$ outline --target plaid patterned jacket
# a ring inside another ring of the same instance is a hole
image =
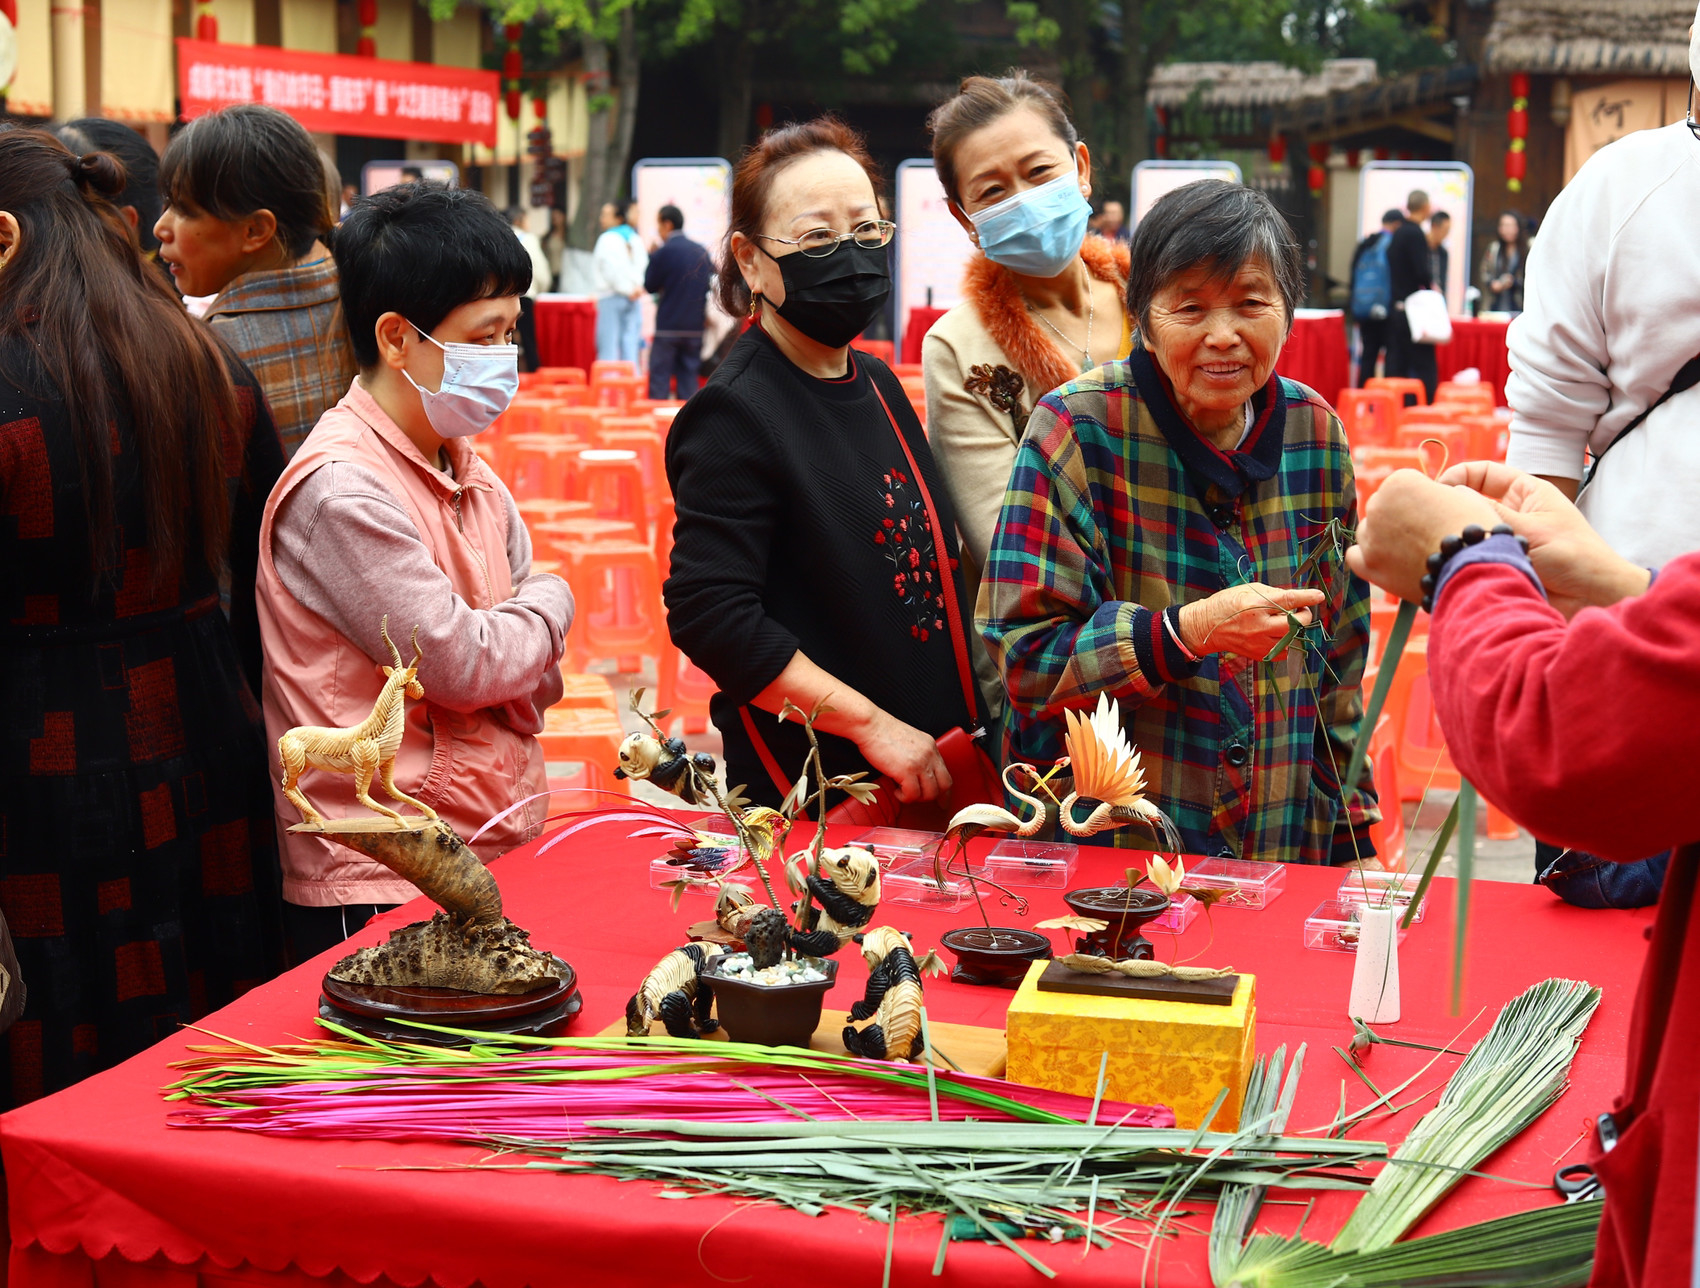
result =
[[[325,411],[339,403],[358,371],[340,305],[338,272],[328,253],[323,259],[288,269],[242,275],[225,288],[210,306],[204,318],[248,366],[259,382],[289,458]]]
[[[1140,751],[1149,794],[1172,817],[1191,852],[1283,861],[1338,863],[1372,853],[1365,828],[1379,817],[1368,765],[1343,817],[1339,781],[1362,718],[1361,679],[1368,648],[1368,590],[1330,551],[1304,582],[1330,591],[1311,649],[1295,647],[1273,665],[1217,653],[1191,663],[1169,631],[1180,605],[1246,581],[1291,587],[1333,518],[1355,528],[1355,498],[1349,453],[1339,422],[1325,402],[1304,386],[1276,377],[1253,398],[1254,428],[1240,451],[1222,454],[1192,431],[1174,409],[1150,354],[1138,348],[1129,359],[1099,367],[1040,400],[1020,446],[985,571],[976,619],[1010,694],[1005,757],[1045,765],[1063,756],[1064,709],[1088,710],[1102,691],[1118,699],[1130,739]],[[1153,838],[1137,826],[1106,834],[1117,845],[1149,849]]]

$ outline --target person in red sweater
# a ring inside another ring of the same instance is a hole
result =
[[[1652,1288],[1690,1284],[1695,1236],[1697,1151],[1700,1147],[1700,1067],[1693,1036],[1700,1027],[1700,930],[1688,933],[1700,910],[1700,829],[1682,782],[1700,718],[1700,554],[1682,556],[1653,573],[1616,556],[1554,486],[1500,464],[1470,463],[1431,481],[1411,470],[1393,474],[1369,502],[1348,560],[1355,571],[1405,599],[1419,599],[1428,558],[1470,524],[1485,530],[1503,524],[1530,543],[1526,555],[1513,535],[1492,535],[1451,555],[1435,575],[1428,656],[1433,701],[1459,771],[1514,818],[1543,837],[1623,863],[1675,845],[1635,1006],[1624,1090],[1612,1111],[1621,1135],[1615,1149],[1592,1159],[1607,1195],[1591,1284],[1596,1288]]]

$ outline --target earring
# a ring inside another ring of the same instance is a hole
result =
[[[759,303],[761,299],[760,292],[752,292],[750,300],[749,311],[749,315],[752,319],[757,316]]]

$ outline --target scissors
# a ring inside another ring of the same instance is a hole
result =
[[[1590,1164],[1576,1163],[1558,1169],[1554,1177],[1554,1188],[1565,1197],[1565,1203],[1571,1203],[1604,1198],[1603,1185]]]

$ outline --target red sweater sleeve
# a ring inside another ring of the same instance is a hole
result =
[[[1453,758],[1462,774],[1509,814],[1545,840],[1627,862],[1700,837],[1700,824],[1685,790],[1673,789],[1693,771],[1692,753],[1700,723],[1700,555],[1689,555],[1662,568],[1648,593],[1605,609],[1584,609],[1568,625],[1517,568],[1485,562],[1460,569],[1444,586],[1431,625],[1429,659],[1432,696]]]

